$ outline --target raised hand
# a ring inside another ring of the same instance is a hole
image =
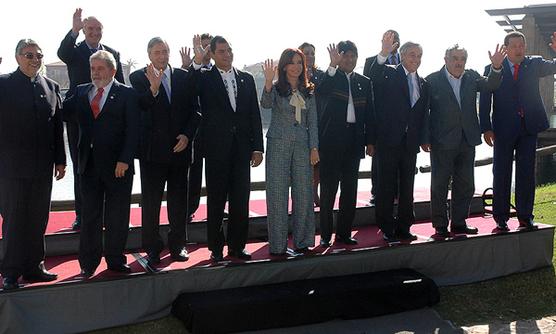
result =
[[[398,47],[399,43],[395,41],[395,35],[392,31],[388,31],[383,34],[382,42],[381,40],[382,46],[382,48],[380,54],[385,57],[387,57],[394,49]]]
[[[506,55],[506,48],[503,44],[500,48],[498,43],[497,45],[494,54],[491,54],[490,50],[489,52],[488,50],[489,57],[491,61],[492,67],[496,69],[501,69],[502,65],[502,63]]]
[[[153,96],[157,95],[159,90],[163,75],[163,70],[159,70],[154,67],[152,63],[147,65],[146,72],[146,76],[150,84],[150,89]]]
[[[194,35],[193,40],[194,56],[194,60],[195,64],[200,65],[202,64],[202,61],[206,55],[209,51],[209,47],[205,48],[202,47],[201,38],[201,36],[197,34],[198,35]]]
[[[262,65],[263,72],[265,77],[265,91],[270,92],[272,88],[272,84],[274,79],[277,68],[278,67],[274,65],[274,63],[272,59],[267,59]]]
[[[190,66],[192,62],[191,53],[191,49],[187,47],[182,47],[179,52],[180,52],[181,57],[182,61],[182,68],[184,69],[186,69]]]
[[[551,43],[549,43],[549,45],[556,53],[556,32],[554,32],[551,36]]]
[[[339,53],[337,48],[335,44],[329,44],[329,45],[327,48],[328,51],[330,56],[330,67],[334,67],[334,68],[341,62],[343,51],[342,54]]]
[[[83,27],[82,14],[82,10],[81,8],[77,8],[74,13],[73,16],[72,31],[77,34],[78,34]]]

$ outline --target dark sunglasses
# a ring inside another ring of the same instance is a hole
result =
[[[35,54],[31,52],[29,52],[22,55],[27,59],[31,60],[36,57],[39,61],[40,60],[45,56],[43,54],[39,53]]]

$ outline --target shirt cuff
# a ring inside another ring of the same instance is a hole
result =
[[[71,32],[71,37],[75,39],[78,37],[79,33],[74,33],[72,29]]]
[[[379,53],[380,54],[377,54],[376,60],[379,65],[381,65],[385,64],[388,58],[383,56]]]
[[[332,77],[336,74],[336,68],[331,66],[330,65],[327,71],[328,75]]]
[[[499,73],[501,72],[503,67],[502,67],[498,69],[495,69],[491,64],[491,68],[493,72]]]

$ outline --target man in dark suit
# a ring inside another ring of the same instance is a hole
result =
[[[377,166],[378,160],[378,154],[374,154],[372,159],[371,172],[371,193],[370,204],[374,205],[376,200],[376,196],[378,180],[378,170]],[[387,56],[386,65],[392,65],[397,66],[400,62],[400,55],[398,51],[398,47],[400,44],[400,40],[398,32],[394,30],[387,30],[387,32],[391,32],[394,36],[394,42],[397,43],[391,53]],[[364,66],[363,74],[368,77],[370,77],[370,70],[372,65],[375,61],[377,56],[376,55],[371,57],[366,58]],[[398,196],[398,185],[396,182],[395,193],[395,199],[397,202]],[[395,177],[398,179],[398,176]]]
[[[408,42],[400,47],[401,64],[394,66],[384,65],[388,55],[397,46],[392,32],[385,32],[382,41],[382,50],[371,68],[370,73],[374,88],[376,115],[376,141],[378,158],[378,187],[376,203],[376,219],[386,241],[390,242],[400,240],[408,241],[416,240],[416,236],[410,233],[410,227],[415,221],[413,209],[413,197],[416,157],[424,137],[423,129],[428,109],[429,88],[425,80],[418,76],[417,70],[421,63],[422,49],[418,43]],[[394,219],[393,212],[394,191],[397,180],[395,175],[399,175],[399,194],[398,217]]]
[[[189,170],[188,197],[188,222],[192,221],[195,213],[199,207],[201,194],[202,184],[203,158],[200,128],[199,127],[192,144],[192,151],[193,160]],[[182,48],[180,52],[182,60],[182,68],[194,71],[192,64],[193,60],[189,56],[189,50]],[[210,53],[207,52],[205,56],[201,61],[201,68],[204,69],[210,70],[213,65],[211,61]],[[202,48],[206,49],[209,47],[212,36],[207,33],[200,35]]]
[[[256,88],[252,75],[238,70],[232,66],[233,52],[227,41],[221,36],[215,36],[211,41],[209,50],[202,47],[200,36],[195,36],[194,41],[194,61],[195,75],[202,113],[201,138],[206,165],[206,172],[208,215],[207,239],[212,261],[221,261],[223,257],[224,235],[222,228],[222,223],[226,199],[229,203],[229,214],[227,230],[228,256],[247,260],[252,257],[244,248],[247,240],[250,185],[250,166],[257,167],[263,160],[263,146],[262,127]],[[201,70],[201,61],[208,51],[215,63],[211,70]]]
[[[504,77],[499,88],[491,94],[481,94],[479,110],[482,130],[485,140],[490,146],[494,146],[493,187],[494,192],[493,205],[493,215],[499,231],[508,231],[507,221],[510,214],[511,183],[513,158],[515,153],[516,167],[515,201],[520,230],[529,230],[537,228],[533,221],[533,210],[535,191],[535,160],[537,137],[538,133],[547,129],[549,125],[545,109],[539,91],[539,78],[556,73],[556,62],[545,60],[538,56],[525,56],[526,46],[525,36],[519,32],[508,33],[503,41],[508,55],[503,63]],[[551,37],[552,41],[551,48],[556,51],[556,32]],[[491,122],[491,104],[493,108]],[[489,65],[485,73],[490,71]]]
[[[88,278],[94,274],[103,254],[110,270],[127,273],[131,271],[123,254],[125,247],[129,225],[130,199],[133,177],[133,161],[139,141],[139,127],[140,111],[137,94],[132,88],[124,85],[115,80],[116,62],[112,54],[101,49],[90,57],[92,83],[79,85],[75,94],[64,101],[64,114],[66,118],[79,124],[78,173],[81,178],[81,184],[83,211],[79,250],[79,260],[83,277]],[[105,230],[104,247],[103,246],[103,226]]]
[[[455,234],[476,234],[479,230],[466,224],[470,205],[474,192],[474,170],[475,146],[481,145],[481,134],[477,112],[477,92],[490,93],[500,85],[502,74],[502,62],[505,56],[505,48],[497,48],[492,56],[489,51],[492,71],[485,77],[472,70],[465,69],[467,57],[467,50],[456,45],[446,50],[445,57],[445,65],[440,70],[429,75],[426,79],[430,86],[431,97],[430,102],[430,115],[426,135],[425,151],[430,151],[432,171],[431,176],[431,208],[432,224],[436,231],[434,238],[442,239],[450,236],[448,229],[448,209],[447,200],[449,184],[451,180],[451,232]]]
[[[187,238],[186,222],[187,212],[187,178],[189,166],[191,162],[191,142],[201,119],[197,110],[193,87],[189,86],[191,82],[189,72],[178,68],[173,68],[168,64],[170,51],[167,43],[158,36],[149,41],[147,50],[151,64],[131,74],[130,79],[132,85],[139,94],[139,101],[142,111],[140,149],[139,154],[141,178],[142,208],[142,244],[150,263],[155,265],[160,263],[160,253],[165,246],[159,232],[160,207],[165,186],[167,183],[167,207],[170,229],[168,236],[168,246],[172,260],[185,261],[189,258],[185,247]]]
[[[328,101],[321,111],[319,122],[319,147],[320,159],[321,197],[320,218],[321,240],[320,245],[325,248],[330,246],[333,227],[333,208],[339,183],[341,189],[335,241],[349,245],[357,244],[357,240],[351,237],[351,230],[355,213],[359,169],[360,159],[365,157],[364,149],[367,145],[367,154],[372,155],[374,148],[370,143],[371,135],[369,131],[372,112],[372,104],[370,98],[370,82],[368,78],[353,72],[357,61],[358,53],[355,44],[349,40],[340,42],[337,47],[333,44],[328,47],[331,61],[328,70],[316,91],[318,97]]]
[[[48,221],[53,174],[58,180],[64,177],[66,160],[63,138],[63,125],[61,117],[61,101],[58,84],[38,74],[42,64],[43,53],[37,43],[29,38],[18,41],[15,54],[19,68],[12,73],[0,76],[0,157],[0,211],[3,219],[2,230],[2,255],[0,269],[3,279],[3,290],[9,290],[19,288],[18,280],[21,274],[26,281],[51,281],[56,279],[57,275],[47,271],[44,266],[44,235]]]
[[[73,25],[71,29],[62,41],[58,50],[58,57],[66,64],[69,78],[69,89],[66,94],[67,97],[74,95],[77,85],[91,82],[90,68],[89,63],[89,57],[98,50],[105,50],[113,54],[117,64],[116,80],[124,84],[123,73],[119,53],[113,49],[100,43],[102,37],[103,27],[101,23],[94,17],[88,17],[82,20],[82,9],[78,8],[73,15]],[[79,230],[81,221],[81,198],[80,183],[77,171],[78,158],[77,154],[78,136],[78,125],[70,122],[66,123],[66,125],[71,158],[73,166],[74,182],[75,206],[76,219],[72,225],[74,230]],[[81,29],[85,35],[85,40],[76,44],[76,40]]]

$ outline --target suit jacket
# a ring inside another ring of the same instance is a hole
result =
[[[546,130],[549,126],[545,109],[539,92],[539,78],[556,73],[556,62],[545,60],[538,56],[527,56],[520,65],[517,82],[513,80],[512,71],[506,58],[503,65],[504,76],[500,87],[491,94],[481,94],[479,110],[482,132],[493,130],[498,139],[512,138],[518,133],[521,125],[521,118],[518,113],[519,108],[523,108],[526,131],[533,134]],[[485,68],[485,76],[490,70],[490,65]],[[493,101],[492,116],[491,114],[491,105]]]
[[[76,94],[70,97],[64,101],[64,113],[67,120],[79,123],[78,163],[78,171],[80,175],[87,173],[99,173],[113,177],[117,161],[129,164],[129,172],[133,173],[133,161],[139,142],[139,127],[140,111],[137,93],[130,87],[122,84],[115,80],[109,92],[105,103],[98,117],[94,120],[88,97],[89,91],[94,88],[92,83],[79,85],[76,90]],[[94,161],[95,170],[90,170],[90,159]]]
[[[355,110],[356,128],[356,144],[359,151],[360,158],[364,158],[364,151],[365,145],[371,143],[371,137],[373,106],[370,91],[370,82],[368,78],[357,73],[353,72],[349,82],[345,73],[338,69],[333,77],[326,72],[321,83],[316,89],[317,99],[323,99],[319,117],[319,140],[320,150],[332,152],[337,149],[341,149],[338,139],[340,135],[341,128],[345,127],[347,116],[347,109],[349,97],[349,91],[350,87]]]
[[[73,95],[75,90],[78,85],[91,82],[90,65],[89,58],[92,54],[84,40],[76,44],[76,39],[72,35],[71,29],[61,42],[61,43],[57,53],[60,60],[61,60],[66,64],[70,83],[70,87],[65,96],[69,96]],[[115,50],[101,43],[103,49],[111,53],[114,57],[116,61],[116,67],[117,71],[115,77],[117,81],[124,83],[123,69],[120,60],[120,54]]]
[[[270,93],[263,90],[261,98],[261,107],[269,109],[272,109],[271,116],[271,122],[268,130],[266,134],[267,138],[277,138],[289,141],[298,141],[307,144],[309,148],[318,148],[318,132],[316,103],[314,94],[307,96],[303,96],[305,103],[305,109],[301,109],[301,122],[297,123],[295,117],[295,108],[289,104],[291,96],[281,97],[277,89],[274,85]]]
[[[263,152],[263,140],[261,119],[255,83],[252,74],[234,69],[237,85],[236,110],[232,108],[224,83],[217,67],[213,66],[211,70],[198,70],[194,72],[195,84],[200,103],[202,114],[201,131],[201,143],[204,156],[211,159],[228,159],[234,143],[234,137],[237,142],[236,150],[238,158],[250,160],[253,151]]]
[[[364,66],[363,75],[370,77],[370,73],[371,67],[376,60],[377,55],[374,56],[366,58]],[[389,57],[386,62],[386,64],[390,64],[389,60],[391,59]],[[397,53],[397,57],[399,57],[399,53]],[[398,58],[398,62],[399,64],[399,60]]]
[[[141,108],[141,127],[140,146],[138,154],[139,159],[152,162],[165,163],[175,162],[180,163],[190,163],[191,157],[192,143],[201,119],[195,94],[191,79],[191,73],[186,70],[170,67],[171,75],[170,81],[171,85],[171,104],[169,101],[165,89],[161,83],[158,96],[154,97],[150,90],[150,84],[147,78],[146,67],[133,72],[130,76],[130,80],[133,87],[139,94],[139,104]],[[178,153],[172,151],[177,142],[176,137],[181,134],[187,136],[189,143],[186,149]]]
[[[481,133],[477,111],[477,92],[489,93],[499,87],[502,77],[502,71],[497,72],[492,71],[485,77],[472,70],[465,70],[461,78],[460,95],[461,107],[448,80],[446,68],[444,65],[440,70],[429,75],[426,79],[430,86],[430,114],[428,126],[426,126],[426,138],[430,144],[439,149],[454,149],[458,147],[463,139],[471,146],[481,145]]]
[[[418,81],[420,97],[413,107],[411,107],[407,77],[404,69],[402,65],[392,66],[380,65],[375,61],[370,69],[371,79],[373,83],[376,121],[376,132],[372,142],[380,147],[394,147],[402,145],[405,137],[405,144],[408,150],[419,152],[419,145],[425,143],[425,132],[423,128],[425,126],[428,111],[429,97],[429,87],[427,82],[422,78],[418,76]]]
[[[54,164],[66,165],[66,160],[63,137],[63,127],[61,115],[61,99],[58,85],[53,81],[40,75],[37,76],[35,84],[30,79],[18,69],[12,73],[0,76],[0,177],[7,178],[17,178],[52,177]]]

